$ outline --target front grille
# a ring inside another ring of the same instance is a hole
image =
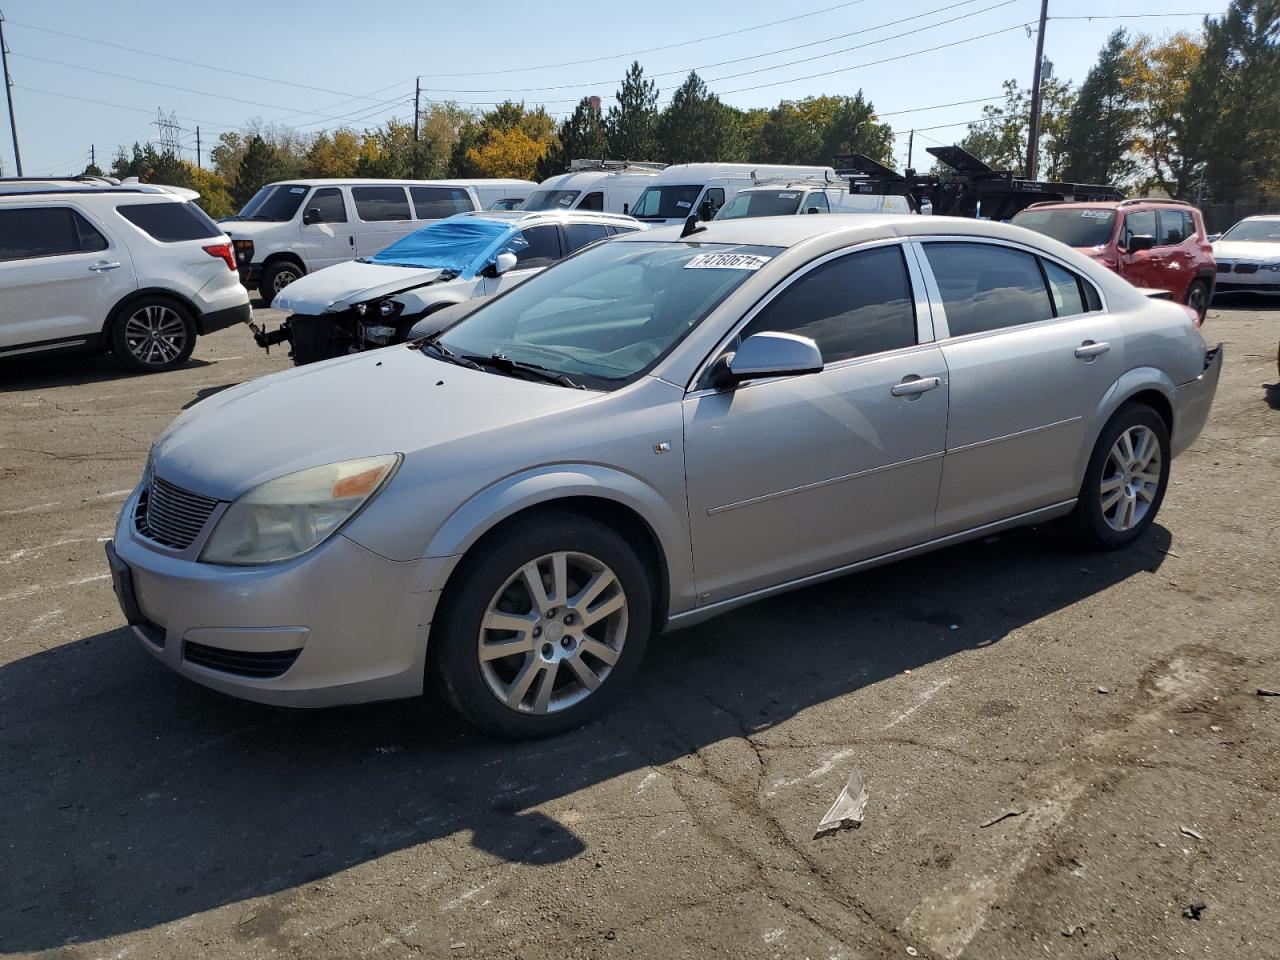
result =
[[[190,546],[198,536],[217,504],[217,500],[189,492],[153,475],[150,485],[140,496],[135,512],[135,526],[141,535],[167,547],[182,550]]]
[[[244,677],[263,679],[275,678],[284,674],[293,664],[301,652],[301,648],[281,651],[257,652],[232,650],[186,641],[183,647],[183,658],[188,662],[217,671]]]
[[[1232,262],[1217,261],[1217,272],[1227,273],[1231,272],[1233,266]]]
[[[1257,272],[1259,268],[1259,265],[1255,263],[1237,263],[1234,268],[1236,273],[1245,274],[1252,274]]]

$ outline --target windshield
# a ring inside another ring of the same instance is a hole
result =
[[[239,212],[238,217],[245,219],[284,222],[291,220],[299,208],[309,189],[306,185],[290,184],[279,184],[263,186]]]
[[[518,234],[518,228],[509,222],[466,216],[457,216],[435,222],[409,234],[374,255],[361,261],[382,265],[451,270],[466,278],[473,276],[504,250],[516,253],[528,243]]]
[[[638,241],[607,243],[591,247],[520,284],[449,329],[439,341],[457,355],[488,358],[498,353],[516,362],[540,365],[590,387],[611,389],[633,379],[657,363],[724,298],[778,252],[777,248],[741,245]]]
[[[520,205],[518,209],[529,211],[537,211],[555,209],[566,209],[570,208],[581,192],[574,190],[538,190],[530,194]]]
[[[1115,218],[1115,211],[1104,209],[1063,208],[1059,209],[1024,210],[1013,217],[1012,223],[1045,235],[1073,247],[1089,247],[1103,245],[1110,241]]]
[[[718,213],[714,219],[719,220],[753,217],[764,217],[796,214],[804,190],[778,190],[776,191],[749,191],[737,193]]]
[[[1271,220],[1241,221],[1229,229],[1221,238],[1223,240],[1265,242],[1273,242],[1280,243],[1280,219]]]
[[[684,219],[694,213],[693,206],[702,190],[702,185],[647,186],[630,212],[633,217],[643,218]]]

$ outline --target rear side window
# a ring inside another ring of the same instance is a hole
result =
[[[387,187],[352,187],[352,194],[360,220],[367,222],[396,221],[412,220],[407,196],[403,187]]]
[[[781,292],[740,333],[742,339],[759,332],[786,332],[814,339],[822,353],[824,364],[914,345],[917,341],[915,312],[907,270],[900,247],[895,245],[846,255],[816,267]]]
[[[1036,257],[1025,252],[991,244],[960,242],[925,243],[924,248],[943,300],[950,335],[954,337],[1000,329],[1051,318],[1054,314],[1049,295]]]
[[[46,257],[98,251],[108,249],[106,238],[76,211],[66,207],[39,207],[35,208],[0,210],[0,261]]]
[[[585,223],[568,223],[564,227],[567,248],[566,253],[570,253],[598,240],[606,238],[609,234],[607,226],[603,224]]]
[[[526,227],[521,233],[527,245],[517,250],[517,268],[530,268],[547,266],[559,259],[561,255],[558,228],[552,225]]]
[[[578,209],[586,211],[603,211],[604,207],[603,194],[601,191],[595,191],[586,195],[578,205]]]
[[[1196,232],[1194,221],[1190,213],[1182,211],[1164,210],[1158,212],[1158,222],[1157,245],[1180,245]]]
[[[142,204],[122,204],[115,209],[124,218],[158,242],[167,243],[217,238],[221,232],[217,227],[198,207],[186,202],[159,202]]]
[[[1081,283],[1075,275],[1053,263],[1042,259],[1042,263],[1057,316],[1069,316],[1086,312],[1085,302],[1081,290]]]
[[[347,213],[340,188],[329,187],[316,189],[308,202],[307,207],[308,212],[315,211],[320,215],[312,219],[312,223],[342,223],[347,222]]]
[[[416,219],[442,219],[460,213],[471,211],[474,207],[468,194],[464,189],[445,187],[411,187],[410,191],[415,211]]]

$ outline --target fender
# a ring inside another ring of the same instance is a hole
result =
[[[1154,367],[1136,367],[1122,374],[1103,397],[1090,421],[1092,425],[1078,454],[1075,474],[1076,478],[1083,478],[1088,462],[1098,438],[1106,424],[1115,413],[1127,400],[1143,392],[1157,392],[1165,399],[1171,411],[1176,409],[1174,398],[1176,386],[1167,373]]]
[[[444,521],[427,547],[423,560],[461,556],[489,531],[503,521],[528,508],[568,498],[589,497],[617,503],[637,513],[653,533],[667,567],[669,605],[673,613],[693,607],[694,599],[692,562],[686,513],[677,509],[655,489],[633,475],[600,464],[547,464],[503,478],[475,494]],[[443,589],[443,581],[433,589]]]
[[[152,286],[139,288],[130,292],[123,297],[111,308],[103,325],[101,334],[108,345],[111,328],[118,317],[130,303],[143,297],[155,295],[167,297],[178,302],[186,308],[195,322],[199,325],[199,319],[202,315],[202,311],[186,296],[174,290]]]

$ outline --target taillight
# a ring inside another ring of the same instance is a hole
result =
[[[237,270],[232,244],[229,242],[219,244],[203,246],[204,251],[213,257],[222,259],[233,272]]]

